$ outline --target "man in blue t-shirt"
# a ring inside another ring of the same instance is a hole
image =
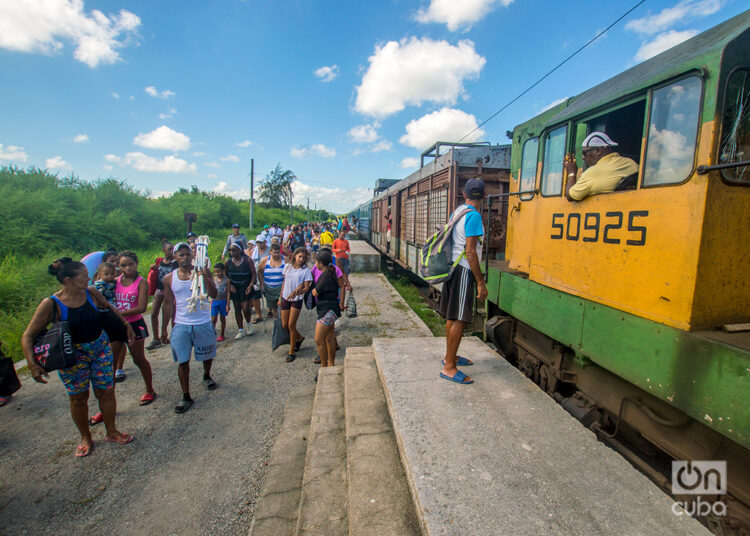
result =
[[[459,264],[455,268],[450,279],[444,282],[440,298],[440,314],[446,318],[446,352],[440,377],[453,382],[463,384],[473,383],[472,379],[457,368],[458,365],[464,366],[473,365],[470,359],[456,355],[466,325],[473,320],[473,299],[475,295],[482,302],[486,299],[488,291],[480,267],[484,230],[480,212],[485,193],[485,186],[483,181],[477,178],[467,180],[464,191],[465,204],[460,206],[456,210],[470,209],[455,225],[452,232],[453,246],[451,260],[454,262],[460,258]]]

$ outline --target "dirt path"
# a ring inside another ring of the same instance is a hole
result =
[[[176,415],[171,409],[181,397],[174,363],[167,347],[149,353],[158,399],[148,407],[137,406],[144,385],[130,358],[126,361],[127,380],[117,386],[119,430],[134,434],[137,440],[124,446],[103,442],[103,425],[94,426],[95,449],[88,458],[76,459],[73,454],[78,438],[68,412],[65,391],[55,374],[48,385],[38,385],[28,376],[22,377],[23,387],[8,406],[0,409],[0,535],[24,535],[104,533],[122,535],[230,535],[247,534],[269,454],[290,390],[312,380],[315,374],[313,332],[314,312],[303,311],[299,329],[307,338],[296,362],[285,364],[286,346],[270,353],[271,321],[267,321],[267,334],[259,323],[254,336],[221,344],[212,374],[220,387],[211,393],[202,387],[199,367],[193,366],[192,393],[196,403],[185,415]],[[339,359],[343,359],[346,346],[370,345],[372,337],[424,336],[426,328],[379,274],[353,276],[360,318],[349,320],[341,333]],[[233,337],[237,330],[232,318],[226,334]]]

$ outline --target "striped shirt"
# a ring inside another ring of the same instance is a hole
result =
[[[271,267],[270,261],[267,261],[263,273],[264,285],[271,288],[276,288],[281,287],[285,276],[283,274],[285,266],[284,262],[278,267]]]

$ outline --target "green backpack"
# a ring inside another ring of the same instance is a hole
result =
[[[452,233],[455,226],[472,208],[467,206],[455,212],[443,228],[439,230],[425,243],[419,256],[419,273],[424,280],[432,284],[442,283],[450,278],[455,268],[465,255],[463,251],[455,261],[451,262],[451,257],[453,245]]]

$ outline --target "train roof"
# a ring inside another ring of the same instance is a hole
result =
[[[456,162],[463,167],[476,167],[478,159],[482,159],[482,168],[501,169],[510,169],[511,144],[501,145],[478,144],[465,147],[454,146],[448,142],[439,142],[423,153],[423,162],[425,156],[433,156],[427,153],[434,149],[435,158],[421,167],[417,170],[373,198],[374,200],[378,200],[451,166]],[[443,154],[438,153],[440,145],[452,147]]]
[[[700,34],[653,57],[582,93],[516,127],[529,127],[561,123],[615,100],[640,91],[658,82],[675,76],[694,68],[698,68],[708,60],[720,56],[727,45],[747,30],[750,25],[750,9]]]

